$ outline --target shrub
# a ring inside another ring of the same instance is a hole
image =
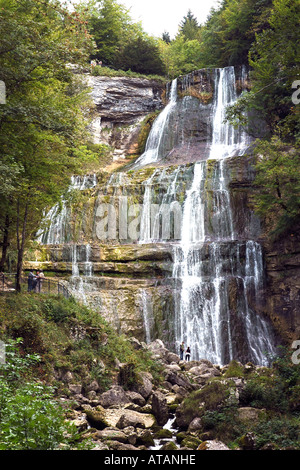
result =
[[[21,357],[18,348],[21,344],[21,339],[15,341],[11,340],[6,343],[6,362],[0,366],[0,450],[52,450],[56,448],[62,443],[66,443],[65,434],[67,430],[70,436],[70,429],[64,421],[64,415],[60,407],[53,397],[53,389],[39,382],[28,380],[29,366],[37,362],[40,358],[35,355]]]

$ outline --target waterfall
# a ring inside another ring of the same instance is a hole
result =
[[[70,226],[70,210],[68,206],[66,198],[62,196],[61,201],[53,206],[44,217],[41,225],[47,228],[40,229],[37,234],[37,241],[44,245],[53,244],[55,245],[62,244],[68,241],[68,238]],[[79,190],[81,191],[95,187],[97,184],[97,177],[95,173],[90,175],[78,176],[72,176],[71,178],[69,187],[67,193],[68,194],[75,190]]]
[[[230,198],[225,176],[225,159],[245,151],[248,143],[247,136],[224,122],[225,107],[236,100],[234,67],[215,70],[215,99],[213,113],[213,132],[209,160],[215,159],[215,171],[211,181],[211,189],[207,190],[208,176],[208,161],[196,163],[194,167],[194,175],[191,187],[187,192],[183,212],[181,242],[174,250],[174,267],[173,276],[179,285],[180,299],[176,309],[175,332],[177,349],[182,340],[191,347],[193,359],[205,358],[217,364],[224,364],[235,358],[237,351],[233,333],[236,327],[233,323],[229,294],[231,288],[242,292],[242,300],[237,308],[239,329],[245,333],[247,343],[244,347],[244,357],[258,364],[268,364],[265,352],[274,353],[274,349],[267,323],[250,308],[249,298],[251,287],[256,297],[262,282],[262,254],[259,244],[253,241],[242,243],[245,253],[246,261],[240,258],[240,243],[235,241],[235,234],[233,225]],[[210,223],[207,222],[209,205]]]
[[[147,140],[145,151],[137,160],[134,166],[136,168],[157,162],[161,156],[162,158],[161,152],[164,141],[163,139],[165,130],[167,128],[169,117],[177,101],[177,79],[174,79],[171,84],[170,99],[168,104],[158,116],[154,122]]]
[[[226,67],[222,69],[215,69],[214,74],[214,85],[215,91],[213,111],[213,132],[209,158],[218,159],[224,159],[238,154],[243,154],[249,145],[249,138],[246,132],[242,129],[236,129],[225,120],[227,106],[233,105],[237,100],[235,67]],[[245,68],[243,67],[242,74],[244,77],[244,73]]]
[[[77,298],[85,304],[87,304],[87,292],[93,290],[91,283],[93,274],[93,265],[90,259],[91,257],[91,245],[87,244],[82,246],[75,243],[71,245],[72,274],[72,275],[69,281],[69,287],[75,297]],[[83,272],[81,276],[79,267],[78,260],[82,255],[83,250],[84,251]]]

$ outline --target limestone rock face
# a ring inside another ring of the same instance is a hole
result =
[[[137,141],[140,129],[141,123],[147,115],[163,108],[163,103],[162,97],[164,89],[164,85],[157,81],[140,78],[116,77],[101,77],[87,76],[88,85],[91,87],[91,96],[96,108],[95,117],[91,128],[94,138],[94,143],[103,143],[112,147],[115,159],[123,158],[128,155],[137,153]]]

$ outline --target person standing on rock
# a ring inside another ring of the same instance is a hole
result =
[[[187,347],[185,358],[186,361],[190,361],[190,356],[191,354],[190,347]]]
[[[183,360],[184,350],[184,342],[182,342],[180,346],[180,360]]]

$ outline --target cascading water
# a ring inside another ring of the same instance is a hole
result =
[[[233,103],[236,98],[234,67],[224,69],[215,71],[215,98],[213,120],[213,133],[209,159],[216,159],[214,175],[209,193],[206,188],[208,179],[207,174],[209,161],[197,163],[194,169],[194,177],[191,188],[187,192],[184,206],[181,243],[174,251],[174,278],[180,281],[180,299],[176,311],[176,322],[175,331],[177,348],[182,340],[191,348],[194,359],[206,358],[217,364],[224,364],[233,359],[237,353],[234,335],[234,328],[229,299],[229,290],[235,288],[243,291],[243,302],[239,305],[240,327],[248,343],[244,346],[244,358],[259,364],[268,364],[265,353],[275,353],[268,324],[249,307],[249,296],[250,284],[254,283],[255,293],[262,281],[262,254],[258,243],[249,240],[242,245],[246,253],[245,267],[235,248],[240,248],[240,242],[234,242],[235,238],[231,211],[230,198],[224,175],[225,159],[244,152],[248,144],[247,136],[242,132],[237,131],[224,121],[224,113],[227,106]],[[210,211],[210,225],[206,221],[209,201],[211,206]]]
[[[171,87],[169,103],[167,105],[159,115],[154,122],[147,140],[145,151],[138,159],[135,163],[134,168],[136,168],[157,162],[162,155],[162,151],[164,130],[167,128],[168,124],[169,117],[173,109],[176,104],[177,98],[177,79],[173,79]]]
[[[163,261],[150,267],[160,273],[154,283],[150,273],[146,272],[142,284],[134,274],[130,282],[138,282],[130,307],[137,310],[140,324],[144,325],[144,335],[147,342],[155,338],[158,321],[163,341],[168,334],[168,344],[178,350],[182,339],[192,350],[192,359],[208,359],[222,366],[234,358],[244,362],[250,361],[263,365],[267,363],[265,352],[273,354],[275,350],[268,322],[257,313],[261,300],[260,292],[263,286],[263,258],[255,227],[247,229],[239,227],[235,203],[232,210],[231,192],[229,186],[233,157],[243,155],[249,144],[248,136],[244,131],[235,129],[224,121],[226,106],[235,102],[237,95],[236,86],[237,78],[233,66],[222,69],[200,71],[172,82],[169,103],[154,122],[144,153],[131,168],[142,173],[117,172],[112,175],[102,193],[98,192],[93,213],[102,220],[97,210],[102,203],[108,203],[113,215],[120,219],[123,199],[129,202],[125,209],[125,222],[131,221],[124,235],[119,223],[119,235],[115,235],[116,223],[110,227],[108,239],[121,244],[130,244],[129,257],[135,260],[135,252],[143,253],[142,260],[151,259],[148,248],[136,244],[152,244],[149,250],[154,250],[154,243],[165,244],[162,250]],[[96,305],[119,319],[122,308],[115,294],[104,292],[103,286],[116,283],[93,274],[93,260],[99,255],[95,249],[91,255],[91,246],[85,242],[81,245],[72,242],[66,229],[71,216],[67,203],[63,201],[52,209],[45,218],[49,228],[38,235],[41,243],[66,245],[71,249],[68,261],[72,260],[72,275],[69,282],[75,296],[85,303]],[[73,177],[70,189],[83,190],[96,185],[96,179]],[[108,240],[93,228],[84,240]],[[129,227],[132,223],[130,216],[134,217],[133,228],[140,226],[139,239],[130,236]],[[129,211],[131,202],[133,207],[142,205],[139,222]],[[157,284],[164,287],[161,311],[157,299],[161,291]],[[200,100],[202,92],[214,98],[212,102]],[[143,176],[143,191],[134,186]],[[152,164],[155,168],[149,177],[149,168],[142,168]],[[189,94],[192,87],[200,96]],[[245,77],[243,69],[240,78],[242,84]]]
[[[91,245],[89,244],[82,246],[74,243],[71,247],[72,271],[72,275],[69,281],[69,288],[75,297],[77,298],[85,304],[87,304],[87,292],[93,290],[92,282],[93,272],[93,265],[90,260],[91,254]],[[79,252],[84,251],[84,261],[82,262],[83,268],[83,272],[81,276],[80,272],[78,259],[79,257]]]
[[[42,244],[49,245],[56,245],[66,243],[68,240],[68,230],[70,226],[70,211],[68,207],[66,199],[62,197],[60,202],[54,205],[45,216],[42,225],[47,228],[40,229],[37,234],[37,241]],[[97,184],[97,178],[95,173],[91,175],[79,176],[72,176],[68,190],[68,194],[75,190],[79,190],[81,191],[95,187]]]

